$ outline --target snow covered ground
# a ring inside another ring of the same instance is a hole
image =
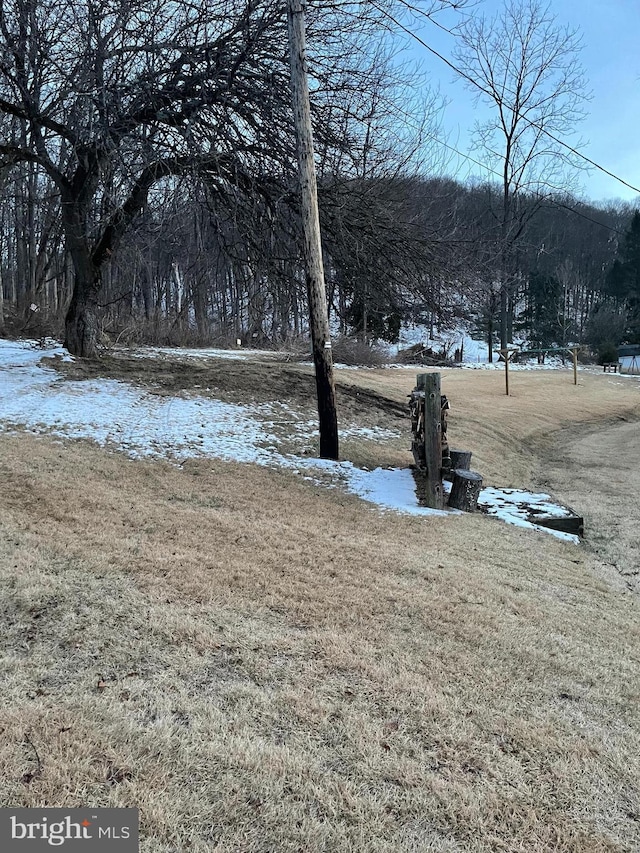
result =
[[[128,355],[135,358],[155,358],[188,360],[193,359],[197,360],[215,358],[231,360],[244,360],[254,358],[277,359],[282,356],[276,351],[246,348],[226,349],[205,347],[195,348],[143,346],[126,350]]]
[[[452,357],[456,349],[462,348],[463,358],[461,362],[465,365],[484,364],[488,362],[488,351],[486,343],[472,339],[465,327],[460,325],[450,330],[444,330],[431,336],[428,326],[416,324],[405,324],[401,327],[398,345],[392,348],[395,352],[418,344],[422,344],[436,351],[447,351]]]
[[[442,330],[431,335],[427,326],[415,324],[405,324],[401,327],[398,345],[389,349],[393,353],[416,344],[422,344],[438,352],[445,352],[452,357],[456,349],[462,349],[462,361],[459,366],[466,369],[504,370],[504,363],[500,361],[496,350],[498,346],[494,347],[493,361],[489,363],[487,342],[473,339],[465,322],[461,321],[450,330]],[[510,370],[516,371],[572,369],[572,357],[568,351],[564,363],[560,355],[546,355],[544,364],[538,364],[535,356],[520,363],[510,363]],[[524,337],[515,337],[512,346],[527,349],[527,342]],[[640,369],[640,357],[638,363]]]
[[[133,458],[152,457],[169,459],[179,464],[189,458],[208,457],[287,468],[307,478],[329,485],[343,488],[380,507],[420,515],[444,514],[418,505],[411,469],[359,469],[349,462],[333,462],[283,453],[280,425],[285,424],[290,442],[292,430],[302,445],[317,435],[316,422],[285,404],[277,402],[253,406],[251,415],[245,407],[195,395],[163,396],[117,380],[69,380],[46,363],[48,358],[72,359],[62,347],[52,342],[44,351],[33,342],[0,340],[0,429],[8,431],[18,428],[68,439],[90,439],[107,448],[121,451]],[[545,495],[535,495],[507,490],[484,489],[480,497],[486,511],[508,522],[543,531],[577,543],[579,538],[529,523],[519,504],[526,501],[543,503],[545,512],[563,511]],[[383,440],[400,434],[388,430],[351,427],[341,431],[341,437],[371,438]],[[193,358],[192,351],[173,350],[170,354]],[[220,357],[214,349],[197,357]]]

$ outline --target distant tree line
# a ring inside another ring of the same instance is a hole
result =
[[[93,355],[101,340],[130,342],[286,344],[307,336],[306,286],[302,266],[284,9],[280,0],[213,0],[201,8],[182,0],[6,0],[0,12],[0,331],[62,334],[76,354]],[[399,13],[406,3],[350,4],[337,2],[309,5],[310,76],[328,302],[335,328],[364,342],[397,340],[400,323],[409,319],[437,328],[463,316],[475,325],[490,349],[521,332],[539,346],[589,340],[598,346],[640,336],[639,222],[627,205],[596,207],[567,194],[566,157],[545,144],[533,121],[560,129],[576,118],[576,89],[580,83],[573,40],[559,38],[552,21],[532,1],[508,14],[528,23],[526,43],[510,42],[510,50],[522,60],[520,112],[510,114],[501,183],[465,184],[439,177],[445,170],[436,144],[440,104],[394,61],[387,9]],[[500,64],[473,66],[495,52],[491,28],[481,21],[465,30],[466,69],[478,76],[500,110],[512,91],[495,89]],[[536,64],[561,71],[544,90]],[[459,3],[435,0],[423,5],[426,15]],[[484,128],[483,144],[492,151],[491,128]],[[502,111],[495,127],[507,127]]]
[[[111,341],[205,344],[215,342],[281,346],[304,337],[307,331],[306,292],[297,246],[297,223],[293,204],[283,218],[255,199],[249,209],[226,209],[215,203],[215,191],[203,184],[157,189],[115,256],[104,265],[98,309],[101,334]],[[324,176],[320,183],[320,201],[330,311],[337,331],[369,341],[396,341],[402,321],[421,322],[434,331],[464,317],[492,349],[499,345],[500,313],[500,230],[491,211],[499,186],[467,186],[448,180],[413,177],[357,178],[339,181]],[[524,334],[535,347],[590,341],[596,346],[639,338],[640,332],[640,215],[624,205],[601,208],[564,197],[540,208],[529,222],[511,265],[514,334]],[[0,228],[4,316],[14,331],[43,329],[60,334],[72,292],[74,271],[65,248],[51,188],[26,168],[4,175]]]

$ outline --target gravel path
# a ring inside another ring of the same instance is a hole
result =
[[[586,543],[604,560],[616,568],[630,589],[640,593],[640,422],[621,419],[612,422],[580,429],[562,430],[544,451],[545,465],[539,480],[559,498],[570,505],[585,518]]]

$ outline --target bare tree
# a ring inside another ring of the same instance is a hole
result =
[[[20,134],[0,140],[0,167],[26,169],[56,187],[66,251],[73,266],[73,291],[66,318],[66,342],[72,352],[87,356],[96,352],[98,295],[113,255],[159,185],[170,188],[194,176],[207,185],[209,198],[230,210],[272,207],[266,215],[274,217],[274,202],[289,193],[295,158],[289,86],[285,4],[279,0],[217,0],[195,5],[185,0],[3,0],[0,4],[0,114],[20,126]],[[341,93],[346,85],[355,93],[366,84],[367,46],[372,30],[386,20],[383,8],[338,2],[315,4],[310,11],[311,72],[315,130],[323,146],[349,148],[355,140],[340,133]],[[435,0],[434,8],[450,5],[447,0]]]
[[[477,140],[488,162],[501,176],[501,203],[495,213],[499,230],[500,326],[501,347],[506,347],[510,338],[510,322],[513,315],[513,272],[514,250],[527,225],[545,199],[571,187],[578,163],[570,148],[563,144],[565,136],[572,136],[583,114],[586,86],[579,58],[580,42],[576,31],[560,26],[550,12],[550,7],[535,0],[512,0],[494,19],[472,18],[462,27],[456,59],[471,88],[478,93],[478,100],[492,107],[492,117],[476,126]]]
[[[206,175],[222,195],[244,190],[260,193],[260,176],[281,173],[292,159],[289,119],[288,75],[282,45],[287,44],[280,4],[264,0],[219,0],[201,7],[188,3],[151,0],[69,2],[65,0],[10,0],[0,5],[0,111],[21,121],[27,130],[21,139],[0,144],[2,165],[32,164],[49,177],[59,192],[66,247],[72,260],[75,276],[73,295],[66,319],[66,342],[72,352],[87,356],[96,352],[96,305],[104,266],[147,201],[153,186],[198,172]]]

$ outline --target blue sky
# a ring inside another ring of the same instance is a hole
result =
[[[573,145],[580,137],[586,144],[580,149],[585,155],[636,187],[640,187],[640,0],[553,0],[551,7],[559,25],[575,27],[581,33],[583,46],[581,57],[592,98],[586,105],[587,117],[576,129],[576,135],[566,140]],[[479,159],[478,152],[473,150],[470,134],[475,120],[482,116],[473,96],[449,68],[414,41],[409,51],[411,58],[419,59],[433,86],[437,86],[449,102],[443,116],[443,130],[452,146]],[[640,194],[598,171],[594,169],[582,175],[583,197],[592,201],[619,199],[626,201],[640,200]],[[448,58],[452,57],[455,39],[428,22],[417,32],[422,39]],[[471,13],[483,13],[490,19],[502,6],[501,0],[478,0]],[[459,164],[458,178],[480,173],[478,167],[464,161]],[[447,169],[452,173],[458,167],[453,160]],[[440,18],[444,23],[451,25],[453,18]]]

